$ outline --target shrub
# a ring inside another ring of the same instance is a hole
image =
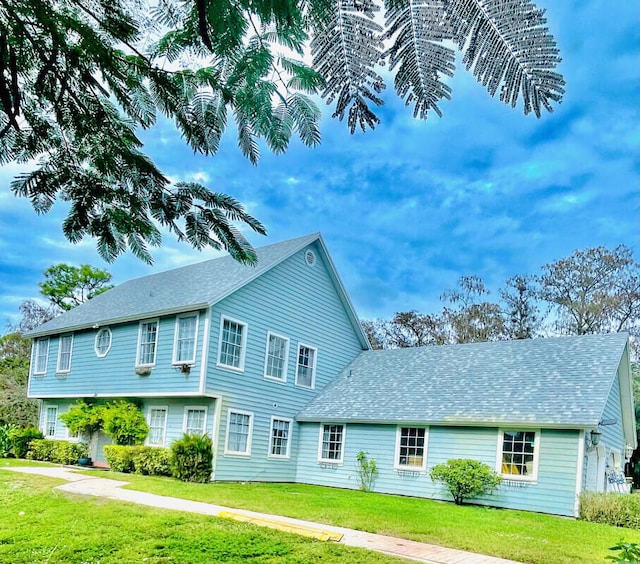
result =
[[[580,511],[579,518],[583,520],[621,527],[636,528],[640,528],[640,496],[633,494],[583,492],[580,496]]]
[[[605,558],[618,564],[638,564],[640,561],[640,544],[621,541],[616,545],[608,550],[618,551],[616,555],[610,555]]]
[[[112,471],[127,473],[133,472],[134,468],[133,458],[134,456],[135,447],[120,445],[105,445],[103,449],[107,463]]]
[[[367,492],[372,491],[374,483],[378,473],[377,466],[374,459],[369,459],[367,453],[361,450],[356,457],[357,465],[356,470],[360,484],[360,489]]]
[[[133,460],[134,472],[137,474],[147,475],[168,476],[172,475],[170,460],[171,452],[169,449],[147,446],[141,446],[139,447],[128,447],[134,449]]]
[[[90,404],[80,400],[75,404],[66,412],[60,415],[59,418],[65,425],[71,433],[84,436],[91,438],[93,434],[101,430],[103,426],[103,407]]]
[[[0,458],[8,457],[11,453],[11,444],[10,433],[17,427],[14,425],[9,423],[7,424],[0,424]]]
[[[50,462],[61,464],[76,464],[79,458],[88,456],[88,451],[87,446],[81,443],[75,443],[59,440],[35,439],[30,442],[29,450],[27,454],[27,458],[34,460]]]
[[[26,457],[30,447],[30,443],[34,440],[43,439],[44,435],[35,427],[18,428],[20,427],[10,430],[9,437],[11,444],[11,450],[16,458],[24,458]]]
[[[503,479],[485,463],[470,459],[454,459],[433,467],[430,472],[431,479],[445,484],[452,495],[456,504],[460,505],[467,499],[474,498],[484,494],[491,494],[498,486]]]
[[[147,436],[149,429],[143,414],[139,408],[132,402],[122,401],[112,402],[104,406],[102,414],[104,422],[103,428],[104,432],[112,438],[116,445],[138,445],[143,443]]]
[[[171,466],[172,476],[183,481],[206,483],[210,480],[213,468],[212,465],[213,453],[211,440],[206,434],[201,436],[197,435],[189,435],[185,434],[182,439],[175,441],[171,446]]]

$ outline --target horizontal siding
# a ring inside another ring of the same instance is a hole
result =
[[[70,372],[66,374],[56,374],[59,337],[51,337],[50,342],[48,369],[44,376],[31,376],[29,392],[32,397],[112,395],[130,395],[159,393],[198,392],[202,351],[202,337],[204,329],[204,313],[200,311],[196,352],[196,362],[189,374],[182,373],[178,368],[172,366],[176,316],[162,317],[159,321],[156,363],[149,376],[140,376],[135,373],[139,322],[110,326],[112,337],[111,349],[105,357],[98,357],[94,349],[95,340],[98,329],[75,333],[74,337]]]
[[[428,474],[432,467],[453,458],[471,458],[495,467],[498,447],[498,428],[446,427],[432,427],[428,430],[427,463],[425,472],[404,472],[394,469],[396,425],[346,425],[343,463],[338,465],[318,463],[319,424],[304,423],[300,425],[300,435],[297,482],[347,488],[359,488],[356,470],[356,457],[359,451],[365,451],[376,462],[379,473],[373,490],[380,492],[438,499],[451,500],[450,494],[439,485],[432,482]],[[536,483],[503,482],[494,495],[473,499],[474,503],[564,515],[573,515],[575,492],[576,466],[579,435],[577,431],[565,431],[543,430],[540,434],[539,446],[540,450],[538,479]]]
[[[270,421],[272,416],[293,419],[302,408],[361,351],[362,347],[329,275],[320,253],[316,247],[317,264],[309,268],[304,261],[304,250],[297,253],[212,308],[210,345],[208,365],[207,392],[222,397],[218,437],[219,453],[216,465],[215,480],[294,481],[296,474],[296,465],[293,455],[297,450],[299,427],[294,424],[292,436],[292,458],[288,460],[268,459],[270,439]],[[223,315],[248,324],[244,372],[238,372],[217,367],[220,324]],[[226,420],[229,408],[252,412],[255,416],[251,457],[228,455],[223,453],[227,427]],[[268,332],[290,338],[286,384],[264,379],[264,364]],[[315,388],[311,390],[295,386],[298,343],[317,348]]]
[[[622,423],[621,401],[620,388],[620,378],[617,373],[607,400],[602,418],[604,422],[614,421],[614,424],[603,425],[599,428],[602,431],[601,442],[607,449],[608,452],[612,448],[617,450],[623,456],[625,444],[624,433]]]

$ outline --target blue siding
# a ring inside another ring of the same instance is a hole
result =
[[[217,442],[216,480],[294,481],[296,474],[295,456],[299,433],[297,424],[293,424],[291,440],[291,456],[289,460],[268,458],[270,441],[270,421],[272,416],[293,419],[296,413],[307,403],[363,349],[319,253],[316,249],[317,263],[311,268],[304,263],[304,250],[293,255],[278,266],[217,304],[212,309],[206,392],[222,397]],[[217,367],[220,324],[223,315],[247,324],[247,346],[243,373]],[[251,457],[225,454],[224,450],[227,428],[227,415],[230,408],[253,413],[253,431]],[[267,337],[268,331],[289,338],[288,370],[285,384],[263,378]],[[315,386],[313,390],[295,386],[298,343],[317,348]]]
[[[620,376],[617,374],[612,385],[603,414],[602,420],[606,422],[608,420],[616,422],[611,425],[604,425],[599,428],[602,431],[601,442],[607,449],[607,453],[612,448],[623,455],[625,444],[624,433],[622,423],[621,401],[620,386]]]
[[[450,494],[432,482],[428,474],[432,467],[453,458],[473,458],[495,468],[497,456],[499,430],[495,428],[451,427],[432,427],[428,429],[427,463],[425,472],[408,472],[395,470],[394,465],[397,426],[392,425],[345,424],[344,461],[340,465],[318,463],[319,424],[304,423],[300,425],[300,439],[297,481],[312,484],[351,488],[359,488],[356,470],[356,454],[363,450],[376,461],[379,473],[373,490],[380,492],[446,500],[451,500]],[[579,432],[573,431],[541,430],[538,448],[540,448],[538,478],[535,483],[505,481],[493,495],[475,499],[473,503],[573,516],[575,496],[576,465],[578,450]]]
[[[48,367],[45,375],[30,376],[29,393],[31,397],[70,397],[115,396],[162,393],[196,393],[199,388],[204,314],[200,311],[197,337],[196,362],[189,374],[182,373],[178,368],[172,366],[176,316],[163,317],[159,319],[156,364],[149,376],[140,376],[135,373],[139,322],[112,326],[112,347],[105,357],[98,357],[94,349],[95,339],[98,329],[74,333],[74,337],[70,371],[65,374],[56,374],[59,337],[55,336],[50,339]]]

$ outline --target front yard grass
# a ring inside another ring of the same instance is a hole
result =
[[[105,472],[99,475],[129,482],[127,488],[152,493],[281,515],[456,548],[533,564],[594,564],[606,562],[605,557],[612,554],[608,549],[621,541],[640,543],[640,532],[627,529],[528,512],[473,506],[463,506],[423,499],[296,484],[231,483],[192,484],[164,478]],[[18,465],[23,461],[5,461],[0,463]],[[0,481],[5,480],[2,472]],[[304,559],[299,562],[313,561]]]
[[[321,562],[325,564],[400,564],[401,560],[368,551],[320,541],[233,521],[106,500],[67,494],[51,489],[64,481],[44,477],[10,472],[0,472],[0,562],[15,564],[139,564],[181,563],[186,564],[293,564]]]

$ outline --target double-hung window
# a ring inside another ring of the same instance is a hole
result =
[[[44,412],[43,433],[47,439],[51,439],[55,438],[56,433],[57,421],[57,407],[53,406],[47,406]]]
[[[246,455],[251,455],[251,440],[253,420],[253,413],[247,412],[229,410],[228,413],[226,442],[225,449],[225,454]]]
[[[296,374],[296,385],[299,386],[313,389],[315,385],[315,379],[316,357],[317,349],[303,344],[299,344]]]
[[[33,373],[36,375],[45,374],[47,370],[49,347],[49,338],[45,338],[41,339],[38,339],[35,344],[34,365]]]
[[[325,424],[320,426],[319,454],[318,458],[320,462],[335,463],[340,463],[343,461],[344,449],[345,429],[344,425],[338,424]]]
[[[147,444],[150,446],[154,446],[163,447],[165,442],[167,415],[168,410],[167,407],[150,407],[148,411],[147,421],[149,428],[149,433],[147,437]]]
[[[195,363],[196,347],[196,339],[198,327],[198,314],[189,314],[176,317],[174,350],[173,359],[173,364]]]
[[[507,479],[526,480],[537,480],[537,471],[539,451],[539,432],[532,430],[501,430],[499,434],[499,439],[497,469],[500,474]]]
[[[425,428],[419,427],[398,427],[396,445],[396,461],[395,465],[396,469],[400,470],[423,471],[426,467],[426,440],[427,432]]]
[[[151,366],[155,365],[156,359],[158,332],[158,320],[148,320],[140,323],[139,331],[137,357],[137,366]]]
[[[272,417],[271,420],[271,437],[270,452],[269,456],[275,458],[289,458],[290,440],[291,420],[287,419]]]
[[[184,415],[184,433],[192,435],[204,435],[206,431],[206,425],[207,411],[206,407],[186,407]]]
[[[73,342],[73,335],[64,335],[59,338],[59,345],[57,367],[57,373],[66,373],[70,371]]]
[[[287,363],[289,347],[289,339],[272,333],[268,333],[267,338],[264,377],[281,382],[286,382],[287,374]]]
[[[244,358],[245,354],[247,326],[243,323],[232,319],[223,317],[221,323],[219,348],[218,365],[224,367],[242,371],[244,368]]]

